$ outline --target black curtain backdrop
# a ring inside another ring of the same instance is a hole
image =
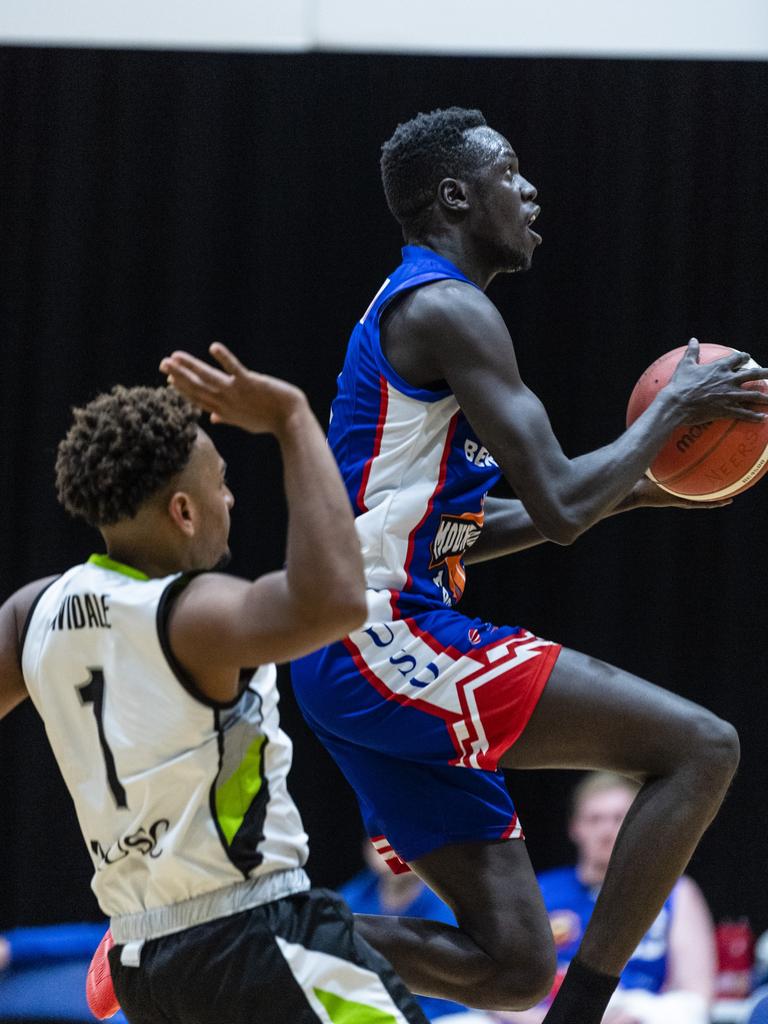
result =
[[[378,178],[378,148],[399,121],[439,105],[479,106],[519,151],[523,171],[539,188],[543,242],[531,274],[495,281],[490,292],[510,325],[524,377],[545,402],[566,451],[574,455],[608,442],[622,430],[626,400],[636,378],[654,357],[695,335],[767,357],[768,65],[747,63],[149,53],[8,48],[0,52],[0,225],[2,349],[0,586],[4,597],[29,579],[63,569],[99,547],[99,539],[57,508],[52,482],[54,450],[68,423],[68,408],[113,385],[160,382],[156,367],[161,355],[180,345],[200,355],[219,337],[256,368],[290,378],[305,388],[324,422],[349,331],[398,257],[399,233],[386,208]],[[466,608],[491,620],[517,623],[609,660],[708,706],[738,725],[743,745],[743,764],[730,798],[691,864],[718,917],[748,914],[758,929],[768,928],[768,862],[765,645],[768,483],[764,482],[720,512],[644,511],[606,521],[570,548],[547,546],[470,571]],[[27,702],[0,725],[1,927],[99,915],[88,888],[90,867],[70,803],[35,713]],[[318,884],[338,884],[359,866],[359,822],[351,792],[302,722],[285,684],[283,717],[297,748],[292,783],[312,841],[311,873]],[[285,530],[279,470],[274,443],[216,429],[238,501],[233,526],[234,567],[246,576],[281,565]],[[573,777],[565,773],[520,773],[510,778],[538,869],[570,857],[562,822]]]

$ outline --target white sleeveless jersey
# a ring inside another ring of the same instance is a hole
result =
[[[275,872],[302,868],[308,852],[301,820],[285,784],[293,745],[279,727],[275,666],[263,666],[254,673],[242,695],[229,705],[219,705],[199,695],[170,650],[164,628],[172,593],[185,582],[178,575],[154,580],[99,554],[83,565],[74,567],[43,591],[30,615],[23,643],[22,665],[28,691],[45,724],[49,740],[73,800],[95,870],[92,886],[104,914],[114,917],[171,905]]]

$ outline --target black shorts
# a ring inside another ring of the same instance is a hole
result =
[[[115,946],[108,956],[117,997],[130,1024],[312,1024],[342,1021],[346,1024],[428,1024],[420,1007],[386,961],[354,932],[352,914],[335,894],[322,890],[310,890],[144,943],[138,967],[121,964],[121,946]]]

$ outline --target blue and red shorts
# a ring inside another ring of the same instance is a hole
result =
[[[355,790],[367,831],[393,868],[450,843],[520,837],[521,831],[498,761],[522,733],[536,705],[561,648],[519,627],[495,626],[442,607],[393,618],[375,619],[346,639],[292,663],[293,686],[303,714]]]

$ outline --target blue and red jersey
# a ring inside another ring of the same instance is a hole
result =
[[[593,911],[599,890],[581,882],[574,867],[566,867],[545,872],[537,876],[554,935],[559,969],[565,969],[576,954]],[[673,889],[657,917],[622,971],[620,984],[623,989],[640,989],[657,994],[662,990],[668,971],[669,939],[676,889]]]
[[[381,351],[380,320],[386,307],[405,292],[434,281],[454,279],[475,287],[449,260],[419,246],[405,246],[401,265],[386,279],[352,333],[332,410],[329,439],[356,513],[368,588],[390,591],[393,614],[415,606],[454,605],[462,596],[465,580],[463,557],[482,529],[484,494],[499,480],[500,472],[495,460],[473,432],[450,389],[439,391],[413,387],[399,376]]]
[[[422,247],[405,246],[402,264],[387,278],[352,333],[333,406],[329,440],[354,507],[368,590],[367,625],[339,642],[292,662],[293,689],[304,717],[336,761],[357,794],[363,820],[376,848],[393,870],[448,843],[520,838],[522,831],[497,763],[526,727],[561,648],[517,626],[498,626],[462,615],[454,607],[465,587],[464,554],[481,534],[485,494],[501,475],[495,460],[473,432],[452,391],[415,388],[399,376],[382,352],[380,328],[383,311],[404,292],[445,279],[475,287],[450,261]]]

